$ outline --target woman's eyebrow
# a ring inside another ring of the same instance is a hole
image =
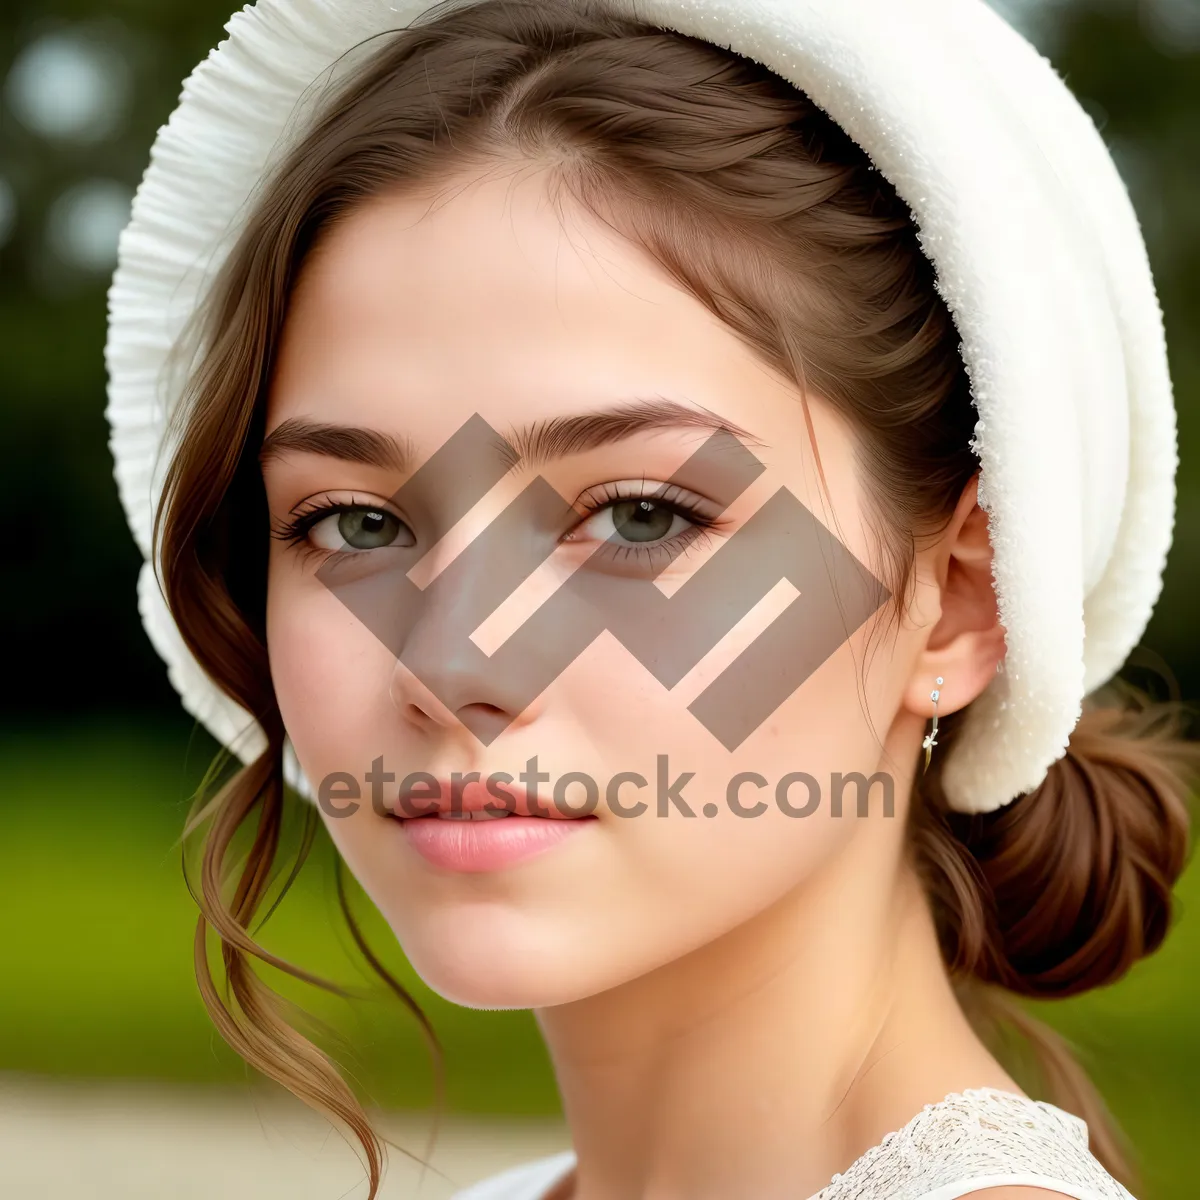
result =
[[[417,459],[415,448],[410,441],[366,427],[314,422],[298,417],[284,420],[264,439],[258,455],[261,464],[290,452],[318,454],[344,461],[379,467],[404,474]]]
[[[701,407],[661,398],[632,401],[609,409],[553,418],[506,432],[501,450],[512,466],[537,467],[550,460],[598,448],[644,432],[669,429],[690,428],[727,433],[756,445],[762,444],[759,439],[729,420]]]
[[[755,436],[729,420],[699,406],[658,398],[635,401],[610,408],[546,419],[497,435],[496,451],[509,466],[537,467],[548,461],[602,447],[648,431],[688,428],[727,433],[756,445],[763,444]],[[297,416],[283,421],[264,440],[258,456],[261,464],[289,452],[311,453],[382,468],[405,474],[419,458],[410,440],[365,427],[313,422]]]

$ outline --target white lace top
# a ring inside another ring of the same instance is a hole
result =
[[[1040,1187],[1077,1200],[1133,1200],[1129,1192],[1106,1172],[1089,1150],[1087,1127],[1082,1120],[1052,1105],[995,1089],[975,1089],[949,1095],[939,1103],[928,1105],[901,1129],[889,1134],[809,1200],[955,1200],[987,1187],[1023,1185]],[[568,1151],[506,1171],[456,1194],[453,1200],[540,1200],[574,1168],[574,1154]]]

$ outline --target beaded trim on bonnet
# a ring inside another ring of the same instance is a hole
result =
[[[982,0],[609,0],[632,16],[730,48],[761,63],[805,90],[863,149],[910,207],[957,328],[979,418],[972,441],[982,463],[979,501],[990,517],[997,601],[1007,636],[1007,666],[970,706],[943,770],[948,801],[961,811],[992,811],[1037,786],[1065,749],[1086,695],[1117,672],[1142,635],[1158,597],[1174,521],[1176,453],[1175,414],[1160,310],[1137,217],[1101,134],[1051,65]],[[167,417],[181,395],[181,380],[165,378],[171,349],[239,232],[259,179],[310,119],[320,88],[358,61],[351,48],[422,17],[429,0],[260,0],[228,21],[229,37],[188,76],[179,105],[158,135],[121,241],[109,305],[107,414],[121,502],[147,562],[138,585],[142,620],[189,712],[247,762],[261,752],[265,740],[253,719],[219,692],[186,648],[154,579],[149,532],[161,487]],[[287,778],[307,796],[313,793],[290,754]]]
[[[928,1106],[901,1129],[889,1134],[811,1200],[918,1200],[955,1183],[1024,1174],[1082,1188],[1092,1200],[1134,1200],[1130,1193],[1107,1173],[1088,1148],[1087,1123],[1055,1106],[995,1089],[969,1089]]]

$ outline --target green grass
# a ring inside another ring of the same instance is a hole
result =
[[[0,1069],[59,1075],[218,1081],[244,1078],[247,1070],[213,1031],[196,990],[191,959],[196,910],[183,882],[177,839],[193,788],[213,751],[211,741],[181,735],[177,725],[155,730],[96,725],[9,735],[1,745],[0,848]],[[1037,1007],[1078,1049],[1144,1159],[1145,1200],[1191,1200],[1200,1169],[1200,869],[1192,868],[1180,884],[1181,917],[1163,949],[1114,987],[1068,1002]],[[442,1001],[416,980],[380,919],[360,905],[373,941],[430,1015],[446,1052],[448,1103],[460,1112],[544,1113],[558,1110],[549,1064],[529,1014],[467,1011]],[[416,1022],[392,999],[353,1004],[290,985],[284,990],[335,1026],[353,1053],[348,1067],[377,1104],[423,1108],[432,1098],[428,1058]],[[308,865],[263,934],[271,948],[303,966],[343,982],[361,985],[369,979],[348,949],[332,896],[327,843],[322,836]]]

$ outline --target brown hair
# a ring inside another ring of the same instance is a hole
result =
[[[219,687],[260,721],[268,747],[198,811],[189,828],[207,823],[197,895],[196,969],[206,1004],[226,1039],[252,1064],[351,1128],[365,1149],[373,1197],[381,1174],[382,1145],[332,1061],[290,1026],[277,996],[251,968],[254,957],[312,982],[322,982],[260,949],[247,931],[270,888],[284,822],[283,725],[272,689],[264,629],[266,506],[255,453],[263,434],[264,398],[292,287],[307,255],[329,226],[384,189],[433,185],[470,169],[507,161],[541,164],[553,185],[640,246],[774,369],[828,399],[852,424],[883,563],[901,614],[917,538],[942,526],[980,465],[969,446],[976,418],[954,328],[907,208],[858,147],[800,91],[760,65],[704,41],[665,31],[581,0],[484,0],[431,10],[409,29],[390,34],[325,104],[318,119],[263,187],[203,311],[203,347],[178,416],[183,426],[156,527],[164,592],[186,644]],[[1121,701],[1090,704],[1062,757],[1037,790],[987,818],[963,818],[946,808],[938,772],[962,714],[942,720],[939,751],[913,805],[911,844],[934,910],[948,966],[980,1022],[980,990],[1057,997],[1110,982],[1162,941],[1188,843],[1186,798],[1197,755],[1178,730],[1178,710]],[[1074,1061],[1015,1006],[1007,1014],[1038,1044],[1050,1097],[1089,1119],[1098,1153],[1117,1175],[1125,1166],[1102,1106]],[[210,928],[219,939],[229,996],[215,985],[206,945]],[[232,867],[238,830],[256,821],[239,871]],[[305,806],[299,866],[316,810]],[[372,963],[407,1002],[412,1002],[372,956]]]

